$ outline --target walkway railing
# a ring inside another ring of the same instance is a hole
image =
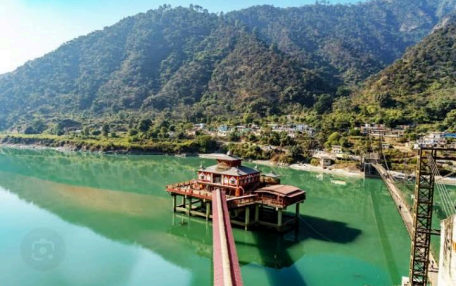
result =
[[[243,284],[235,245],[231,226],[229,213],[225,195],[222,191],[218,190],[213,192],[212,200],[213,204],[212,214],[213,216],[213,240],[214,286],[242,286]]]

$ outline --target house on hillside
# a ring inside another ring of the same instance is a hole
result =
[[[432,132],[418,139],[414,147],[416,148],[423,147],[439,147],[444,148],[447,144],[447,140],[444,132]]]
[[[232,132],[232,128],[226,125],[222,125],[217,128],[217,136],[224,137],[228,136],[229,133]]]
[[[331,166],[335,163],[335,161],[332,157],[326,156],[321,156],[320,159],[320,166],[323,168]]]
[[[344,154],[344,153],[341,146],[337,145],[333,145],[331,149],[331,153],[336,155],[340,155]]]

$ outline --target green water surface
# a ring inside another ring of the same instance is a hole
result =
[[[202,162],[206,165],[212,164],[212,160],[163,156],[111,156],[82,153],[63,153],[55,151],[35,151],[0,148],[0,285],[52,286],[57,285],[212,285],[212,227],[204,219],[190,218],[172,213],[171,199],[164,189],[165,185],[194,178],[196,169]],[[282,234],[234,229],[235,239],[245,285],[400,285],[401,276],[407,276],[410,250],[410,240],[384,184],[380,180],[340,178],[276,167],[275,172],[281,174],[283,183],[297,186],[307,191],[307,201],[302,205],[299,231]],[[21,245],[28,233],[37,228],[52,229],[63,238],[66,249],[64,259],[57,267],[44,271],[35,270],[25,263],[21,253]],[[345,181],[346,185],[336,184],[334,180]],[[270,171],[268,167],[261,167],[262,171]]]

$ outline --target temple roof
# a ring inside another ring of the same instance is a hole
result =
[[[223,154],[219,154],[215,153],[217,154],[210,154],[209,156],[217,160],[232,161],[237,161],[242,160],[241,158],[231,155]]]
[[[241,176],[255,174],[261,173],[257,170],[249,167],[244,166],[232,167],[223,168],[219,165],[215,165],[199,170],[205,172],[219,174],[234,176]]]
[[[296,195],[304,194],[305,192],[301,190],[297,187],[288,185],[273,185],[265,187],[264,187],[255,191],[255,193],[262,192],[264,192],[274,194],[280,196],[284,196],[293,197]]]
[[[273,178],[280,178],[281,176],[274,173],[275,172],[272,172],[265,174],[262,176]]]

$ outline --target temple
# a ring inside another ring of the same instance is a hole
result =
[[[226,199],[230,214],[231,224],[242,226],[247,229],[251,226],[263,226],[274,228],[279,231],[283,231],[298,223],[300,203],[306,199],[306,192],[296,187],[281,184],[280,176],[273,173],[263,174],[256,168],[252,168],[242,165],[242,159],[228,154],[215,154],[211,156],[217,161],[216,165],[207,167],[201,166],[197,172],[197,179],[167,186],[166,190],[173,198],[173,212],[184,212],[189,216],[201,216],[211,220],[212,192],[218,189],[226,194]],[[284,213],[287,208],[295,205],[295,214]],[[180,197],[180,203],[177,202]]]

